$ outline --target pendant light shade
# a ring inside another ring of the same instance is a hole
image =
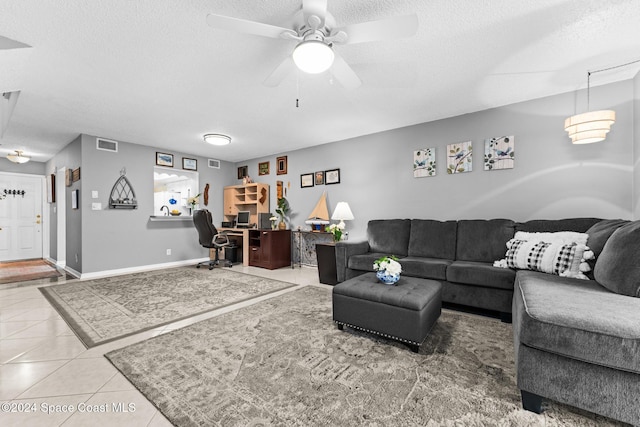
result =
[[[31,157],[23,155],[23,151],[17,150],[16,149],[15,154],[8,154],[6,158],[12,162],[21,164],[30,161]]]
[[[565,128],[573,144],[587,144],[602,141],[606,138],[606,134],[610,131],[610,127],[615,123],[615,111],[611,110],[599,110],[580,114],[570,117],[565,120]]]

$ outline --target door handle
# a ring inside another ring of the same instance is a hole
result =
[[[40,224],[41,222],[42,221],[38,220],[37,219],[36,224]]]
[[[41,215],[39,214],[35,216],[37,217],[35,218],[41,218]]]

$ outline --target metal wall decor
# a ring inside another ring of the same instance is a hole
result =
[[[129,181],[126,177],[126,168],[123,168],[120,172],[121,176],[117,180],[112,189],[109,201],[109,208],[114,208],[137,209],[137,202],[134,191]]]

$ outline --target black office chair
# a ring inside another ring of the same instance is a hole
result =
[[[215,250],[215,259],[199,263],[196,267],[199,268],[203,264],[208,264],[209,270],[221,266],[232,267],[232,263],[227,260],[219,260],[219,249],[229,246],[230,242],[227,235],[224,233],[219,233],[214,225],[213,225],[211,213],[205,209],[197,210],[193,213],[193,218],[194,224],[199,236],[199,242],[203,247]]]

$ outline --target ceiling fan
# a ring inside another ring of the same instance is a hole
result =
[[[354,89],[361,85],[361,81],[354,71],[333,48],[333,44],[352,44],[413,36],[417,32],[418,20],[415,14],[389,18],[375,21],[353,24],[342,27],[336,27],[334,18],[327,10],[327,0],[302,0],[302,10],[294,18],[293,28],[286,28],[263,23],[213,14],[207,14],[207,24],[214,28],[278,39],[294,40],[299,42],[291,53],[266,79],[263,84],[273,87],[279,85],[289,73],[297,67],[306,73],[320,73],[328,70],[345,88]]]

